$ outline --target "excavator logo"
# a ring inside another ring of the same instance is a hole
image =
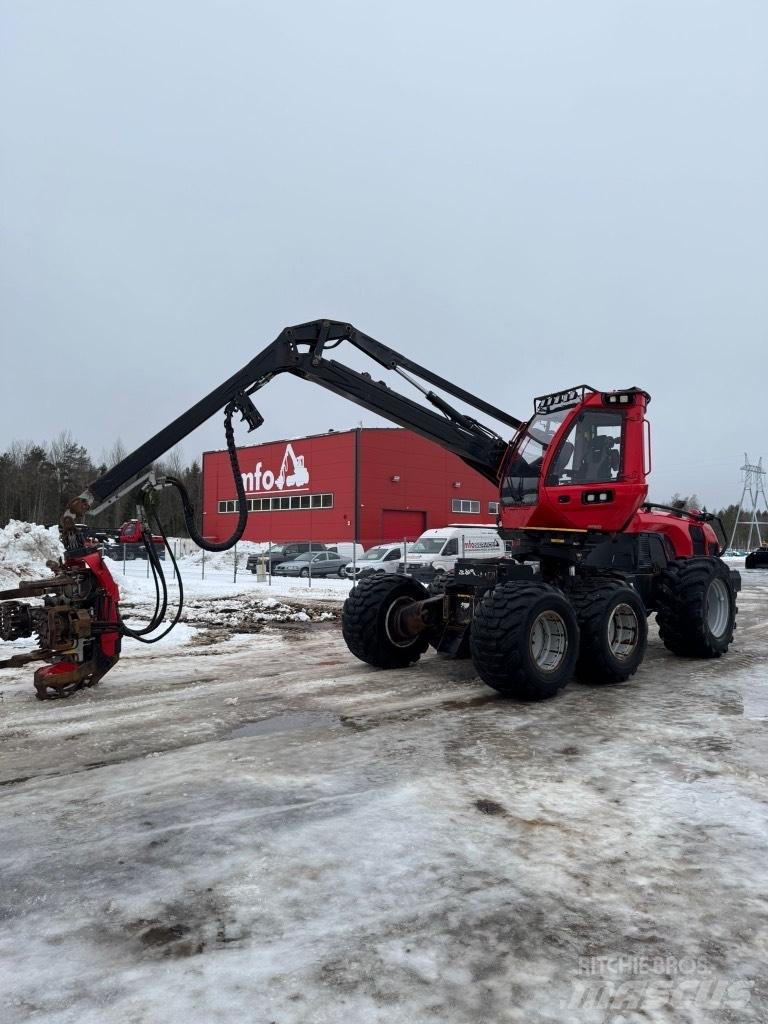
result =
[[[247,493],[251,493],[276,489],[281,491],[285,488],[294,488],[298,489],[306,487],[309,483],[310,476],[302,455],[296,455],[290,442],[286,446],[277,477],[270,469],[263,469],[261,461],[257,462],[254,473],[242,473],[244,486]]]
[[[296,456],[291,444],[287,444],[283,458],[279,474],[275,479],[275,485],[280,491],[285,486],[298,488],[306,486],[309,482],[309,473],[304,464],[304,455]],[[292,466],[292,472],[287,473],[289,459]]]

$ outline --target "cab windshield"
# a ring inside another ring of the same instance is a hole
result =
[[[447,539],[443,538],[422,538],[415,542],[410,548],[410,552],[415,553],[436,554],[440,552]]]
[[[531,419],[525,428],[521,440],[510,455],[504,469],[501,492],[502,504],[506,506],[535,505],[538,499],[538,484],[545,454],[562,424],[574,407],[570,405],[550,412],[538,413]]]

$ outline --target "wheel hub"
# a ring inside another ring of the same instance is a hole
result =
[[[559,668],[565,657],[568,646],[567,630],[565,622],[559,614],[550,609],[539,614],[533,622],[530,633],[530,651],[532,659],[539,670],[545,672],[554,672]]]
[[[608,644],[612,655],[619,661],[627,660],[636,649],[639,635],[639,623],[635,611],[627,603],[620,603],[614,608],[609,617],[607,626],[608,634]]]
[[[401,596],[393,601],[386,612],[384,626],[386,635],[390,642],[397,647],[406,648],[416,642],[419,634],[424,628],[420,613],[420,604],[410,596]]]
[[[713,579],[708,589],[706,600],[706,622],[711,634],[719,639],[726,631],[730,617],[730,594],[726,583],[721,579]]]

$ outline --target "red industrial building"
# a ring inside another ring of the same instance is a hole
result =
[[[417,538],[424,530],[452,523],[496,523],[498,489],[451,453],[409,431],[398,428],[361,428],[239,448],[238,454],[248,502],[248,522],[244,540],[281,542],[309,539],[330,543],[358,540],[366,548],[385,541]],[[232,534],[239,509],[227,451],[212,451],[203,454],[203,530],[207,538],[221,540]]]

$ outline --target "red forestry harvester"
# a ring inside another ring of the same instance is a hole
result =
[[[552,697],[573,675],[594,683],[614,683],[633,676],[645,654],[648,615],[655,610],[663,644],[676,655],[713,659],[726,652],[733,638],[740,577],[719,558],[725,538],[715,516],[646,502],[650,454],[647,393],[637,388],[603,392],[584,385],[535,399],[533,417],[523,423],[346,324],[322,319],[286,329],[246,366],[74,498],[60,521],[65,553],[53,576],[0,594],[0,640],[37,635],[39,650],[0,663],[13,666],[36,659],[48,663],[34,673],[38,698],[61,696],[98,681],[117,661],[123,634],[151,644],[178,622],[184,592],[174,559],[180,597],[174,618],[158,636],[168,607],[167,588],[150,527],[166,537],[151,499],[157,490],[170,486],[179,492],[189,535],[206,550],[225,550],[242,536],[248,519],[231,418],[238,411],[252,431],[264,422],[249,397],[283,371],[318,384],[443,446],[500,487],[499,532],[511,545],[512,555],[494,562],[459,559],[454,571],[429,589],[408,575],[377,576],[359,581],[343,606],[342,633],[352,654],[381,669],[403,668],[417,661],[430,645],[444,655],[471,657],[480,677],[495,690],[524,700]],[[222,407],[239,511],[236,531],[225,541],[213,544],[201,537],[184,484],[172,477],[157,478],[145,469]],[[143,629],[132,629],[120,618],[118,589],[102,559],[75,522],[84,514],[98,512],[137,488],[142,542],[159,587],[155,613]],[[422,401],[416,401],[326,355],[344,341],[418,388]],[[433,387],[514,430],[510,443],[467,413],[458,411]],[[18,599],[40,597],[43,605],[31,606]]]

